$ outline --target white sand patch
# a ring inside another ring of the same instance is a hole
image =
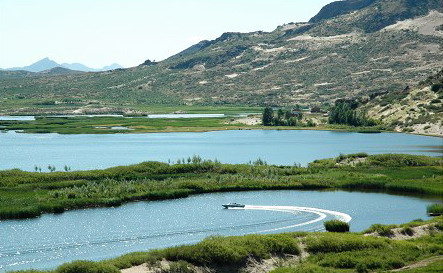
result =
[[[391,58],[388,56],[382,56],[384,57],[375,58],[371,58],[370,61],[374,61],[373,62],[382,60]]]
[[[353,75],[361,75],[368,74],[372,72],[378,72],[391,73],[392,71],[392,69],[370,69],[372,70],[367,70],[358,72],[350,73]]]
[[[375,232],[376,233],[367,233],[363,235],[366,236],[385,237],[389,237],[390,239],[397,240],[404,240],[415,239],[429,234],[433,231],[435,231],[434,225],[432,224],[425,224],[425,225],[414,227],[411,228],[412,232],[412,234],[406,234],[402,232],[404,228],[395,228],[391,229],[392,233],[390,236],[382,236]]]
[[[433,135],[438,136],[442,136],[443,138],[443,126],[441,122],[439,123],[435,123],[417,124],[412,126],[412,129],[414,129],[414,133],[421,134]]]
[[[333,36],[325,36],[319,37],[321,36],[302,35],[291,38],[286,41],[340,41],[345,40],[359,36],[360,35],[356,32],[352,32],[352,33],[345,34]]]
[[[372,71],[387,72],[392,72],[392,69],[372,69]]]
[[[142,265],[130,267],[131,268],[123,269],[120,271],[123,273],[146,273],[155,272],[155,271],[148,268],[147,265],[148,264],[142,264]]]
[[[256,117],[252,116],[253,117],[244,117],[236,119],[230,120],[232,121],[227,122],[227,124],[237,124],[254,125],[260,125],[262,122],[260,117]]]
[[[189,101],[199,101],[203,99],[200,97],[196,97],[194,98],[186,98],[182,100]]]
[[[285,47],[280,47],[276,48],[266,49],[263,51],[266,53],[270,53],[283,52],[287,50]]]
[[[262,47],[258,46],[254,46],[251,48],[255,51],[263,51],[264,49]]]
[[[299,59],[285,61],[285,63],[293,63],[302,61],[309,58],[310,57],[303,57],[301,58],[297,58]]]
[[[443,31],[436,31],[436,27],[443,24],[443,13],[433,10],[429,14],[425,16],[412,19],[408,19],[386,27],[381,31],[389,31],[408,30],[412,30],[424,35],[431,35],[443,37]]]
[[[270,66],[272,64],[269,64],[259,67],[253,69],[253,71],[257,71],[262,70]]]
[[[325,83],[319,83],[313,85],[316,87],[318,87],[331,85],[334,83],[323,82]]]
[[[230,78],[230,79],[238,77],[240,75],[237,73],[232,73],[234,74],[225,75],[225,77]]]
[[[361,75],[370,73],[372,71],[367,70],[365,71],[350,73],[353,75]]]

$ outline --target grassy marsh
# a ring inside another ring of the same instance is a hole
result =
[[[182,164],[171,164],[156,162],[146,162],[135,165],[115,167],[103,170],[43,173],[12,170],[0,171],[0,219],[36,217],[44,213],[59,213],[65,210],[101,206],[117,206],[125,202],[136,200],[155,200],[179,198],[193,194],[226,191],[288,189],[341,189],[387,191],[407,193],[419,193],[431,195],[443,195],[443,170],[441,159],[423,156],[401,155],[372,155],[356,166],[336,164],[337,159],[316,160],[307,167],[293,166],[271,166],[260,164],[224,164],[217,162],[205,161],[198,157],[181,160]]]

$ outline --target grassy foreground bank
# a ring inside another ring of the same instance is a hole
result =
[[[205,161],[197,157],[180,160],[181,164],[169,164],[157,162],[147,162],[135,165],[110,168],[103,170],[43,173],[14,170],[0,171],[0,219],[26,218],[39,216],[43,213],[60,213],[66,210],[102,206],[117,206],[133,200],[156,200],[186,197],[192,194],[226,191],[283,189],[339,189],[388,191],[434,195],[443,195],[443,168],[441,159],[423,156],[403,155],[378,155],[354,154],[336,158],[314,161],[308,167],[290,166],[267,166],[260,160],[250,164],[222,164],[218,162]]]
[[[443,217],[438,217],[426,222],[416,222],[398,226],[404,230],[419,226],[425,227],[428,231],[426,235],[401,241],[383,237],[365,236],[360,233],[290,233],[267,235],[251,235],[231,237],[210,237],[197,244],[143,252],[130,253],[113,259],[99,262],[77,261],[65,264],[52,271],[39,271],[31,270],[19,272],[34,273],[44,272],[57,273],[118,273],[122,269],[143,264],[152,268],[157,268],[157,272],[181,273],[200,272],[262,272],[264,271],[247,271],[247,269],[255,266],[260,270],[260,263],[265,259],[273,259],[273,273],[297,273],[384,272],[403,267],[430,258],[434,262],[423,263],[420,267],[403,272],[440,272],[443,268]]]

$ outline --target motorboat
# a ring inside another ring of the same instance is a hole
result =
[[[227,203],[229,204],[225,204],[221,205],[226,209],[231,208],[244,208],[245,206],[244,204],[232,203]]]

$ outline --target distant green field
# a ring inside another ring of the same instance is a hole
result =
[[[189,132],[219,130],[232,129],[246,127],[240,124],[236,125],[227,124],[228,118],[190,118],[168,119],[155,118],[151,119],[144,117],[124,118],[126,117],[86,117],[48,118],[42,117],[32,121],[0,121],[0,125],[4,125],[6,129],[13,130],[23,130],[27,133],[50,133],[73,134],[89,134],[124,133],[170,132]],[[111,127],[117,127],[116,130]],[[118,127],[124,127],[119,129]]]
[[[142,133],[165,132],[199,132],[221,130],[256,129],[285,130],[327,130],[350,131],[366,133],[375,133],[389,130],[383,126],[363,127],[355,127],[346,125],[328,124],[319,124],[314,127],[296,126],[277,126],[247,125],[237,121],[236,114],[245,113],[251,113],[253,109],[256,113],[260,113],[259,108],[221,108],[225,111],[221,111],[216,107],[211,109],[210,107],[196,108],[192,107],[187,113],[201,114],[222,113],[227,115],[226,117],[198,118],[149,118],[137,116],[131,117],[89,117],[85,116],[69,117],[51,117],[37,116],[36,120],[14,121],[0,120],[0,126],[7,130],[22,130],[26,133],[49,133],[72,134],[102,134],[125,133]],[[323,119],[317,114],[308,114],[304,114],[309,118],[313,117],[317,119]],[[261,119],[261,114],[254,115],[255,118]],[[119,129],[110,127],[124,127]]]

